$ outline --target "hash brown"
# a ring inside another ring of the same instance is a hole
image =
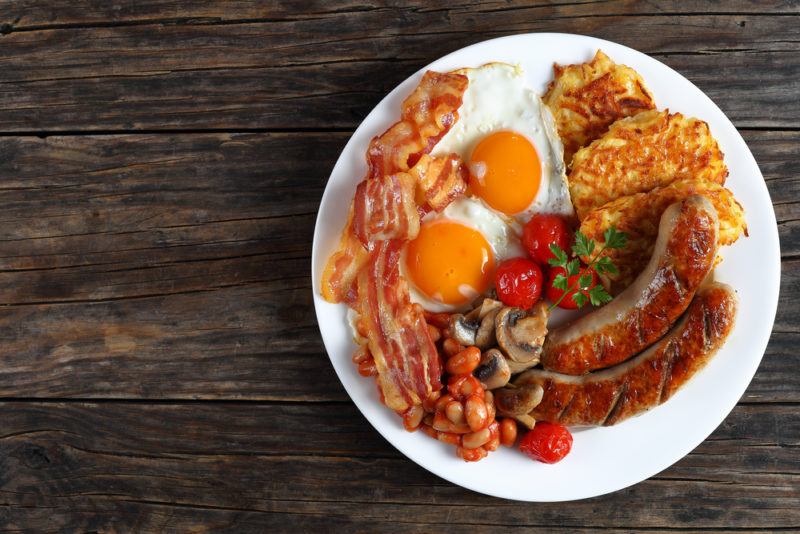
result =
[[[609,126],[616,120],[655,108],[653,97],[637,72],[627,66],[614,63],[606,54],[598,50],[591,62],[562,66],[554,63],[554,76],[543,99],[553,114],[564,146],[564,161],[569,166],[575,152],[606,132]]]
[[[647,111],[615,122],[603,136],[580,150],[575,154],[569,179],[571,198],[580,221],[592,210],[618,198],[666,186],[675,181],[686,179],[692,179],[697,182],[724,184],[728,172],[723,159],[723,154],[707,123],[701,120],[666,111]]]
[[[715,182],[698,182],[692,179],[685,179],[651,191],[622,197],[588,213],[581,223],[580,231],[598,242],[598,250],[602,248],[603,232],[613,225],[618,230],[628,234],[627,244],[623,249],[606,250],[603,254],[609,256],[620,272],[616,275],[604,275],[605,281],[611,286],[612,292],[616,293],[628,286],[645,267],[652,253],[658,232],[659,222],[662,214],[670,204],[696,194],[704,195],[717,210],[719,222],[719,245],[729,245],[736,241],[742,233],[748,235],[743,209],[729,190]],[[592,258],[583,258],[586,262]]]

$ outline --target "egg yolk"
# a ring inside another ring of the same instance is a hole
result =
[[[494,271],[494,260],[490,245],[481,233],[464,225],[450,221],[433,221],[422,225],[416,239],[408,243],[406,251],[406,266],[408,275],[419,290],[432,299],[448,304],[455,305],[467,303],[489,288]]]
[[[509,131],[500,131],[487,136],[480,141],[473,151],[470,160],[470,186],[473,192],[493,208],[508,215],[516,214],[526,209],[535,198],[540,185],[541,175],[541,163],[535,148],[527,138],[515,132]]]

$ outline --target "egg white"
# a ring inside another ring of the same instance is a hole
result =
[[[510,130],[526,137],[534,146],[541,162],[541,182],[537,195],[525,210],[512,216],[523,225],[534,213],[552,213],[569,216],[574,214],[567,184],[566,170],[563,159],[563,146],[558,135],[551,112],[536,93],[526,85],[521,67],[502,63],[490,63],[477,68],[467,68],[454,71],[468,76],[469,84],[464,94],[458,120],[433,149],[432,156],[441,156],[456,152],[467,164],[475,147],[485,136],[498,131]]]
[[[441,213],[430,213],[422,220],[423,224],[435,221],[450,221],[462,224],[479,232],[489,244],[493,254],[495,266],[506,259],[524,256],[524,251],[520,242],[518,233],[512,221],[489,207],[481,199],[466,197],[460,197],[447,206]],[[420,303],[426,310],[434,312],[459,311],[469,308],[470,302],[460,306],[448,304],[427,296],[416,288],[406,270],[405,249],[400,264],[400,274],[407,280],[412,302]],[[464,287],[461,292],[471,300],[481,295],[472,288]]]

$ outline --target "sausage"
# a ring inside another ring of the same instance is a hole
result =
[[[586,315],[563,327],[551,331],[544,343],[541,360],[543,368],[564,374],[577,375],[613,366],[635,355],[663,336],[689,305],[697,289],[714,266],[717,252],[718,220],[715,208],[705,197],[695,195],[669,206],[662,215],[653,254],[646,268],[631,285],[607,305]]]
[[[663,403],[667,400],[708,362],[722,345],[732,329],[735,321],[737,298],[731,286],[711,282],[700,289],[685,315],[663,339],[636,357],[615,367],[581,376],[567,375],[541,370],[530,370],[520,375],[514,383],[518,385],[529,384],[540,385],[544,391],[541,403],[530,413],[535,419],[571,425],[612,425]]]

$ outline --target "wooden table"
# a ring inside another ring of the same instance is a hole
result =
[[[797,156],[800,146],[800,6],[797,2],[569,2],[536,6],[516,2],[456,3],[444,8],[418,1],[398,8],[379,1],[343,2],[0,0],[0,401],[0,528],[16,532],[262,532],[429,532],[453,526],[464,532],[567,528],[572,531],[775,530],[800,528],[800,201]],[[486,497],[449,484],[407,460],[374,431],[351,403],[328,362],[313,314],[309,259],[315,214],[331,167],[355,127],[387,91],[429,61],[466,45],[500,35],[544,31],[582,33],[609,39],[640,49],[678,70],[705,91],[736,124],[758,160],[773,199],[782,243],[783,271],[779,314],[766,355],[744,398],[719,429],[690,455],[654,478],[609,496],[566,504],[523,504]]]

